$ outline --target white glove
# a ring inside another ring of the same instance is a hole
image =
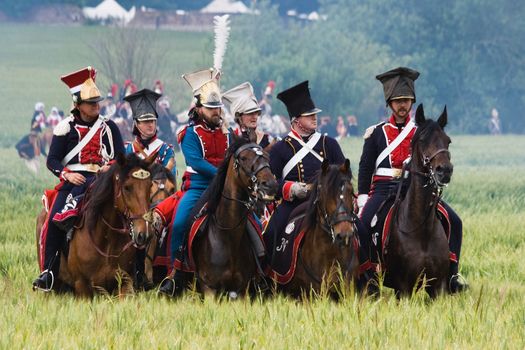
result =
[[[357,198],[357,204],[359,209],[358,213],[358,217],[360,218],[364,207],[367,201],[369,196],[366,194],[359,194]]]
[[[308,195],[308,185],[304,183],[300,182],[294,182],[291,187],[290,189],[290,193],[292,198],[305,199]]]

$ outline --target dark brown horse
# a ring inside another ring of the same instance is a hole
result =
[[[110,293],[115,292],[122,296],[133,291],[132,278],[135,267],[135,254],[137,248],[144,248],[151,236],[151,214],[149,210],[149,197],[151,185],[151,178],[147,165],[133,154],[126,157],[122,156],[105,173],[99,174],[85,196],[80,224],[75,228],[67,256],[62,253],[59,277],[61,283],[71,286],[77,296],[92,297],[95,290],[104,290]],[[42,213],[37,222],[37,238],[39,238],[38,225],[42,223]]]
[[[218,292],[228,292],[230,296],[234,296],[245,293],[250,282],[257,272],[256,258],[254,252],[253,244],[247,229],[249,218],[253,215],[254,205],[257,200],[273,200],[277,192],[278,185],[269,167],[269,158],[259,145],[237,138],[229,148],[226,156],[208,190],[208,220],[202,234],[198,235],[192,245],[191,253],[194,261],[196,278],[200,290],[206,294],[214,294]]]
[[[354,192],[352,182],[352,175],[348,158],[343,165],[330,165],[327,160],[323,161],[322,165],[316,180],[312,186],[312,193],[306,207],[306,214],[301,227],[301,232],[305,233],[298,249],[295,273],[289,282],[279,285],[279,289],[296,297],[308,295],[312,291],[319,293],[325,292],[329,295],[337,298],[343,292],[341,288],[349,288],[356,280],[359,266],[357,253],[358,245],[356,222],[357,218],[354,212]]]
[[[449,268],[449,248],[443,226],[437,215],[437,207],[443,188],[450,182],[453,169],[448,148],[451,141],[444,131],[444,127],[447,123],[447,114],[446,107],[437,121],[425,118],[423,107],[419,105],[416,112],[416,123],[418,127],[413,137],[411,145],[412,150],[410,163],[408,167],[410,177],[408,191],[402,200],[399,195],[394,204],[389,237],[382,261],[385,269],[385,285],[394,288],[397,295],[409,295],[417,288],[424,286],[431,297],[435,296],[446,288],[446,281]]]
[[[162,165],[154,162],[150,167],[152,182],[150,200],[150,208],[152,209],[159,203],[173,194],[176,189],[176,180],[171,171]],[[145,269],[146,281],[143,282],[150,285],[158,284],[167,274],[166,267],[158,268],[154,266],[154,262],[158,245],[161,239],[166,237],[166,232],[159,232],[156,231],[148,245],[146,250]],[[168,229],[164,228],[165,231]]]

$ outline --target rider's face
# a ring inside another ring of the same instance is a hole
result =
[[[156,132],[156,120],[148,120],[144,121],[137,121],[136,125],[143,139],[148,139],[154,136]]]
[[[219,107],[215,108],[211,108],[202,106],[203,107],[198,107],[197,113],[198,111],[198,113],[208,124],[209,125],[213,127],[219,127],[221,124],[221,108]]]
[[[241,127],[248,129],[254,129],[257,127],[257,123],[259,115],[260,115],[260,111],[240,115]]]
[[[402,98],[404,99],[400,99],[392,100],[390,103],[390,108],[392,109],[396,122],[402,122],[406,120],[412,107],[413,100],[409,98]]]
[[[98,102],[81,102],[83,103],[77,104],[77,109],[79,110],[81,119],[87,122],[95,121],[98,117],[100,112],[100,107]]]
[[[301,116],[296,118],[294,123],[296,127],[301,134],[310,134],[314,132],[317,128],[317,114],[311,114],[313,115]]]

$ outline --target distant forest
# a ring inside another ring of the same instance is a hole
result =
[[[2,0],[0,3],[0,11],[13,18],[22,18],[32,7],[49,5],[54,4],[64,4],[77,5],[81,7],[88,6],[95,6],[103,0],[26,0],[22,1],[18,0]],[[134,6],[144,6],[161,10],[187,10],[185,11],[197,10],[207,5],[212,0],[115,0],[122,6],[128,9]],[[279,12],[282,16],[289,10],[295,10],[299,13],[309,13],[319,9],[319,0],[269,0],[270,3],[279,6]],[[262,1],[259,0],[241,0],[248,6],[256,5]]]

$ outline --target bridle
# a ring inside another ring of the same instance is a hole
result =
[[[153,223],[153,216],[150,210],[142,214],[132,215],[124,195],[122,195],[122,187],[118,173],[115,177],[115,186],[119,189],[115,192],[113,201],[115,210],[116,210],[121,220],[122,225],[121,229],[113,226],[105,219],[104,215],[101,215],[102,222],[111,230],[123,235],[130,235],[130,241],[123,247],[118,255],[106,254],[96,245],[90,233],[88,234],[98,253],[107,258],[111,257],[113,258],[117,258],[132,245],[138,248],[137,239],[137,234],[134,229],[134,220],[144,220],[146,223],[146,231],[149,232],[149,225]],[[140,180],[148,179],[150,175],[148,171],[141,169],[132,174],[132,176]],[[123,213],[115,203],[117,203],[119,198],[122,198],[125,210]]]
[[[166,183],[168,179],[168,176],[164,173],[159,173],[153,177],[152,182],[156,184],[157,185],[157,189],[154,193],[150,195],[150,209],[151,209],[157,206],[162,200],[163,199],[160,199],[154,202],[152,202],[154,198],[158,196],[159,194],[163,193],[168,197],[172,194],[166,188]]]
[[[433,168],[431,162],[438,154],[442,153],[446,153],[450,159],[450,151],[445,148],[441,148],[434,152],[431,156],[427,156],[423,151],[422,154],[422,163],[423,167],[426,171],[422,172],[417,170],[410,170],[410,172],[420,175],[427,179],[427,181],[423,187],[427,187],[431,186],[433,188],[437,191],[437,196],[440,197],[444,188],[448,186],[448,183],[443,183],[439,181]]]
[[[345,222],[350,222],[352,225],[354,233],[357,231],[356,224],[357,217],[354,212],[354,211],[348,208],[344,200],[346,191],[349,183],[345,181],[341,184],[337,200],[335,211],[329,215],[326,211],[326,208],[321,206],[320,202],[321,185],[319,184],[317,188],[317,195],[314,202],[321,214],[322,219],[321,226],[323,230],[329,234],[332,239],[332,243],[336,241],[336,236],[334,228],[338,223]]]
[[[247,188],[248,190],[248,200],[246,201],[236,198],[230,197],[224,194],[224,189],[221,195],[222,197],[228,200],[237,202],[244,205],[247,213],[254,210],[258,197],[259,181],[257,177],[257,174],[264,169],[269,168],[269,157],[267,153],[263,151],[262,147],[254,143],[249,143],[243,145],[237,149],[233,155],[233,167],[239,177],[242,171],[248,178],[250,182]],[[247,167],[240,161],[240,154],[247,149],[255,154],[255,156]],[[215,221],[219,229],[226,230],[232,230],[236,228],[246,219],[246,215],[241,215],[240,220],[234,227],[222,227],[215,217]],[[255,165],[262,157],[263,161],[254,169]]]

